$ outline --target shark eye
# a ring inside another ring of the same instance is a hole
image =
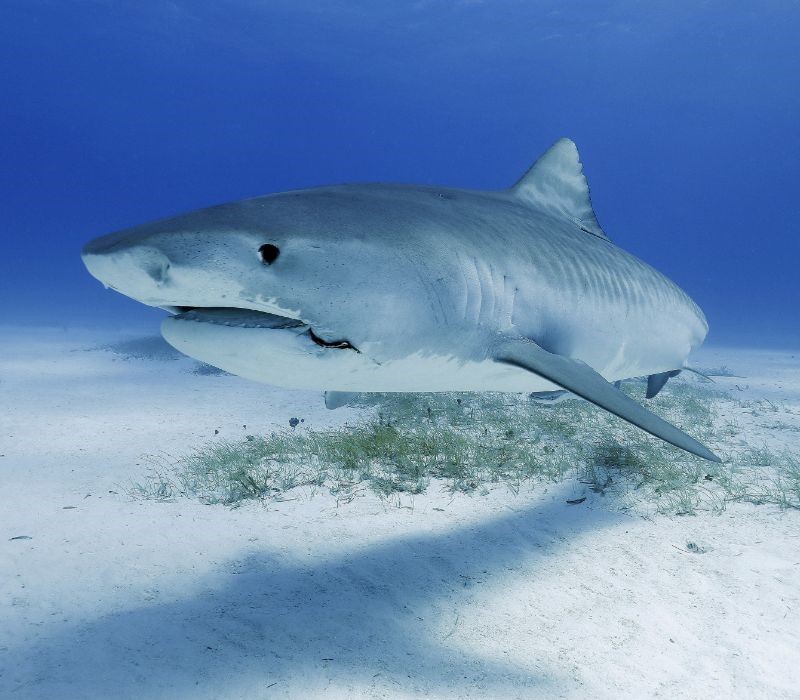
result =
[[[259,253],[262,260],[265,264],[270,265],[278,258],[280,251],[278,247],[272,244],[264,244],[259,247]]]

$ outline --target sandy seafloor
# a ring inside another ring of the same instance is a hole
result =
[[[6,328],[0,330],[0,692],[2,698],[552,698],[800,698],[800,513],[767,506],[735,505],[718,515],[644,517],[615,511],[608,500],[592,494],[578,507],[564,503],[583,488],[576,482],[513,493],[499,485],[487,495],[452,495],[435,482],[424,495],[387,501],[367,493],[345,504],[326,494],[291,493],[288,501],[248,504],[235,510],[182,498],[170,503],[132,500],[124,488],[147,473],[146,454],[181,454],[215,437],[232,438],[285,425],[295,416],[316,427],[353,421],[355,409],[325,410],[319,393],[283,391],[233,377],[194,375],[192,360],[125,359],[112,352],[85,349],[123,339],[119,333]],[[700,366],[728,365],[745,378],[718,379],[722,388],[740,384],[740,397],[766,398],[791,411],[800,408],[800,353],[709,348],[693,359]],[[785,445],[800,439],[797,432],[759,429],[753,421],[753,437]],[[702,555],[685,551],[689,540],[708,550]]]

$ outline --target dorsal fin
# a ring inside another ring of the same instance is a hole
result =
[[[588,233],[609,240],[602,229],[592,208],[587,181],[583,173],[582,166],[576,145],[570,139],[562,138],[546,151],[514,186],[510,191],[516,196],[526,201],[530,204],[555,216],[569,219]]]

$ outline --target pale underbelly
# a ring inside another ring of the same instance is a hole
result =
[[[307,333],[307,327],[271,328],[253,328],[199,323],[168,317],[161,326],[166,340],[183,353],[229,372],[252,380],[286,388],[351,392],[430,392],[463,391],[535,392],[557,390],[558,386],[526,370],[487,359],[479,361],[462,359],[454,355],[419,352],[400,358],[379,363],[352,349],[328,348],[316,346]],[[580,357],[610,381],[677,368],[683,363],[676,358],[661,358],[656,365],[640,361],[624,345],[610,350],[596,343],[589,343]]]

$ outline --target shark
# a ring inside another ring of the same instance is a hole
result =
[[[546,398],[570,391],[667,442],[709,461],[721,461],[711,450],[619,389],[619,380],[648,376],[647,398],[656,395],[668,379],[687,367],[688,355],[704,341],[709,325],[699,306],[670,279],[611,241],[595,216],[578,149],[570,139],[559,139],[510,189],[487,191],[419,185],[345,184],[284,192],[213,206],[92,239],[81,252],[87,270],[106,286],[141,303],[169,311],[160,328],[164,339],[181,352],[243,378],[289,388],[323,390],[329,407],[345,404],[355,392],[528,392]]]

